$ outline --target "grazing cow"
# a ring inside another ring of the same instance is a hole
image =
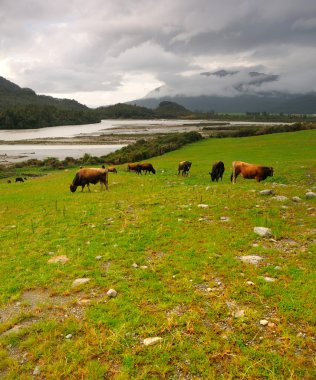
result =
[[[15,180],[15,182],[24,182],[23,178],[21,177],[17,177]]]
[[[139,164],[135,163],[129,163],[127,167],[127,169],[130,173],[130,171],[134,171],[138,173],[139,173]]]
[[[140,172],[145,171],[145,174],[147,174],[147,172],[155,174],[156,172],[156,171],[153,167],[151,163],[141,163],[140,165],[139,163],[137,170],[138,174],[143,174]]]
[[[99,182],[100,182],[101,188],[102,191],[102,185],[106,185],[105,186],[108,191],[108,171],[107,169],[99,168],[84,168],[79,170],[76,174],[72,183],[70,186],[70,190],[71,192],[75,192],[78,186],[82,186],[82,193],[83,191],[85,186],[87,185],[89,191],[91,191],[89,187],[90,183],[95,184]]]
[[[108,172],[110,172],[117,173],[117,169],[113,166],[109,166],[111,167],[107,167]],[[102,168],[104,169],[107,168],[103,165],[102,164]]]
[[[179,163],[178,168],[178,175],[179,175],[181,171],[182,175],[183,176],[187,176],[189,171],[192,164],[192,162],[188,161],[183,161]]]
[[[117,169],[116,168],[111,166],[112,167],[108,167],[107,169],[109,173],[110,172],[117,173]]]
[[[11,180],[7,180],[7,183],[11,183]]]
[[[209,173],[211,177],[212,182],[216,181],[217,183],[219,179],[219,177],[222,181],[223,174],[225,170],[224,163],[221,161],[219,161],[214,163],[212,168],[212,172],[209,172]]]
[[[236,180],[239,174],[244,178],[247,179],[256,179],[257,182],[264,180],[269,176],[273,176],[273,168],[271,167],[260,166],[247,163],[239,161],[235,161],[232,163],[233,169],[231,176],[231,181],[236,184]]]

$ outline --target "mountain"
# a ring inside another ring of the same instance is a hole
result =
[[[164,101],[168,101],[175,102],[194,112],[240,113],[253,112],[281,113],[292,114],[296,113],[303,114],[316,114],[316,92],[312,92],[305,94],[292,94],[274,90],[270,90],[277,85],[281,75],[275,74],[267,74],[262,72],[254,71],[219,70],[214,72],[203,72],[196,76],[177,78],[174,81],[172,86],[167,84],[155,89],[149,93],[143,98],[130,102],[139,106],[154,108],[160,103]]]
[[[27,88],[23,88],[0,76],[0,129],[16,129],[39,128],[62,125],[70,125],[94,123],[100,122],[100,118],[91,110],[87,107],[74,100],[64,99],[59,99],[48,96],[38,95],[31,89]]]
[[[88,110],[88,107],[85,106],[74,100],[64,99],[59,99],[48,96],[41,95],[37,95],[32,89],[26,88],[22,88],[19,86],[0,76],[0,111],[5,110],[18,105],[46,105],[55,106],[61,109],[69,109],[84,110]]]

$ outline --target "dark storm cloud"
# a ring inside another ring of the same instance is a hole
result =
[[[94,104],[100,103],[100,93],[108,94],[109,99],[127,100],[127,94],[133,98],[145,95],[147,90],[160,84],[173,93],[197,94],[212,93],[235,94],[237,83],[247,84],[249,71],[261,71],[268,75],[279,75],[278,80],[261,82],[260,86],[250,86],[252,91],[275,90],[294,92],[316,91],[316,76],[313,63],[316,56],[316,2],[312,0],[268,0],[261,2],[254,0],[184,0],[162,1],[144,0],[135,1],[127,0],[109,1],[93,0],[87,1],[79,0],[46,2],[38,0],[0,0],[0,74],[20,85],[30,87],[39,93],[80,94],[82,100],[85,93]],[[199,74],[206,71],[215,71],[222,69],[238,70],[240,74],[220,80],[213,76],[204,79]],[[94,92],[98,92],[98,98],[92,100]]]

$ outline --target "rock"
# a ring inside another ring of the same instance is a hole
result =
[[[201,208],[207,208],[210,207],[206,204],[198,204],[198,207]]]
[[[163,339],[160,337],[154,337],[150,338],[147,338],[143,340],[143,344],[146,346],[150,346],[155,344],[161,341]]]
[[[259,262],[264,259],[260,256],[256,255],[249,255],[245,256],[242,256],[238,257],[238,259],[246,263],[250,263],[255,265],[259,263]]]
[[[134,268],[138,268],[138,264],[137,263],[133,263],[132,266]]]
[[[288,197],[284,196],[276,196],[271,199],[273,199],[277,201],[283,202],[288,200]]]
[[[315,192],[309,191],[305,194],[305,196],[307,199],[311,199],[316,197],[316,194],[314,193]]]
[[[141,269],[148,269],[148,266],[144,265],[140,266]]]
[[[262,278],[267,282],[274,282],[277,280],[275,278],[271,278],[271,277],[266,276]]]
[[[244,310],[240,309],[242,310],[237,310],[232,313],[232,314],[235,318],[239,318],[244,317],[245,313]]]
[[[259,194],[262,195],[273,195],[274,193],[274,191],[270,189],[267,189],[259,191]]]
[[[221,219],[219,220],[224,221],[230,221],[230,218],[228,217],[223,216],[219,218]]]
[[[115,298],[117,295],[117,291],[113,289],[111,289],[106,293],[108,297],[113,298]]]
[[[94,258],[97,260],[101,260],[102,258],[103,257],[99,255]]]
[[[71,339],[72,338],[72,334],[69,334],[65,336],[65,339]]]
[[[64,255],[60,255],[62,256],[57,256],[52,258],[48,260],[48,263],[61,263],[63,264],[69,261],[69,258],[66,256]]]
[[[262,319],[261,321],[260,319],[260,323],[259,321],[260,325],[264,326],[268,325],[269,321],[265,320],[267,319]]]
[[[297,203],[301,202],[301,198],[297,196],[293,196],[295,197],[292,197],[292,201]]]
[[[91,300],[89,299],[80,299],[79,301],[78,299],[78,304],[83,306],[91,304]]]
[[[271,322],[269,322],[268,325],[269,328],[271,328],[275,327],[275,323]]]
[[[90,281],[90,279],[88,278],[77,278],[79,279],[75,279],[72,284],[73,287],[81,285],[86,283]]]
[[[247,281],[246,284],[252,286],[256,285],[255,284],[255,283],[251,281]]]
[[[268,237],[272,236],[272,234],[271,229],[264,227],[254,227],[254,233],[258,234],[260,236],[264,237]]]
[[[34,377],[35,376],[40,375],[41,372],[39,367],[37,366],[36,366],[33,372]]]

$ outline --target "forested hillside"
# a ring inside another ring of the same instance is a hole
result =
[[[94,112],[87,107],[74,100],[53,98],[48,96],[38,95],[31,89],[26,88],[22,88],[0,76],[0,129],[14,129],[37,128],[61,125],[82,124],[99,122],[100,120]]]

